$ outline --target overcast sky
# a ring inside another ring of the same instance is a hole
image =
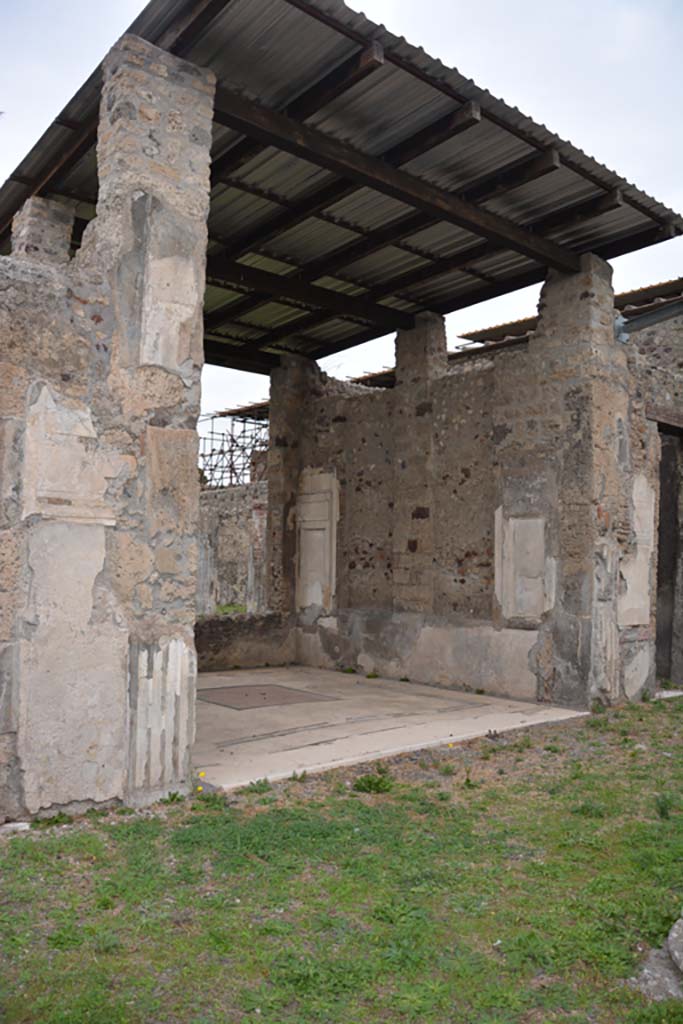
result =
[[[683,140],[680,129],[680,112],[683,107],[683,3],[679,0],[515,0],[478,0],[477,4],[456,0],[359,0],[350,4],[463,73],[572,143],[673,209],[683,212]],[[6,178],[144,5],[136,0],[116,0],[112,3],[75,0],[0,0],[0,129],[0,181]],[[625,290],[683,275],[683,237],[613,261],[616,290]],[[452,346],[458,333],[534,313],[539,289],[531,288],[455,313],[448,318],[449,339]],[[206,411],[267,397],[268,378],[209,367],[204,371],[203,406]],[[328,372],[344,378],[393,364],[393,340],[387,337],[321,361]]]

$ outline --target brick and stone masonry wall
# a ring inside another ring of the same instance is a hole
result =
[[[443,323],[429,315],[397,338],[397,384],[393,390],[369,389],[328,379],[306,360],[294,357],[272,376],[270,473],[275,481],[267,544],[274,575],[268,599],[272,610],[291,613],[297,603],[297,515],[310,514],[297,497],[325,505],[326,492],[337,491],[338,521],[329,524],[336,537],[333,601],[298,608],[298,658],[305,663],[327,666],[352,665],[393,676],[585,706],[594,698],[634,697],[653,683],[656,495],[659,448],[656,425],[646,420],[637,377],[626,361],[629,349],[616,338],[610,268],[600,260],[587,256],[578,275],[551,274],[542,294],[539,326],[529,345],[447,367]],[[324,524],[312,522],[305,527],[318,530],[318,556],[322,574],[331,572],[325,557]],[[295,413],[305,403],[305,424]]]
[[[584,257],[582,271],[576,275],[551,274],[541,296],[538,326],[525,353],[502,354],[496,365],[494,408],[498,466],[496,615],[499,621],[539,630],[529,658],[538,682],[538,698],[580,704],[595,698],[615,700],[623,696],[634,697],[653,682],[654,640],[650,610],[655,581],[653,570],[657,450],[657,425],[647,423],[634,402],[635,382],[627,367],[627,350],[616,338],[610,267],[594,257]]]
[[[492,623],[495,496],[491,413],[493,361],[485,359],[476,368],[447,368],[443,321],[427,315],[413,332],[404,332],[397,340],[398,385],[393,390],[371,389],[328,379],[303,359],[273,373],[271,392],[271,460],[269,471],[284,477],[289,499],[288,515],[271,505],[271,517],[286,530],[286,549],[279,531],[269,535],[269,554],[279,586],[270,591],[270,608],[283,612],[294,607],[297,539],[297,484],[306,469],[318,469],[334,477],[339,489],[335,593],[332,609],[300,609],[297,656],[302,662],[324,666],[351,665],[399,678],[473,687],[534,698],[537,682],[528,665],[530,638]],[[294,414],[299,402],[306,403],[306,429]]]
[[[88,226],[77,258],[68,258],[73,207],[56,201],[32,198],[15,220],[12,256],[0,260],[0,813],[15,816],[105,801],[143,802],[189,785],[196,673],[194,638],[199,493],[196,428],[202,359],[202,322],[214,79],[211,73],[185,63],[135,37],[123,37],[105,61],[98,144],[99,190],[96,219]]]
[[[203,490],[200,497],[198,593],[197,610],[200,616],[214,615],[218,606],[233,605],[241,606],[250,614],[258,614],[265,609],[265,540],[268,500],[268,486],[266,481],[258,481],[250,484]]]

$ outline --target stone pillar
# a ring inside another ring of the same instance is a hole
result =
[[[271,372],[268,467],[268,503],[266,557],[266,603],[269,611],[284,614],[294,614],[295,608],[297,537],[296,507],[301,469],[300,432],[307,429],[305,414],[306,400],[320,384],[320,371],[312,360],[297,355],[282,355],[281,366]]]
[[[116,530],[109,538],[108,551],[112,588],[125,611],[129,632],[129,741],[127,773],[129,800],[189,784],[189,753],[194,734],[196,667],[194,643],[199,501],[196,422],[199,412],[203,338],[202,316],[205,272],[214,76],[132,37],[125,37],[105,60],[98,151],[100,188],[94,237],[99,260],[105,266],[112,297],[111,399],[122,407],[137,458],[135,485],[126,498]]]
[[[434,592],[433,441],[433,406],[431,396],[431,382],[446,373],[447,365],[446,335],[443,317],[428,312],[419,316],[414,329],[398,332],[396,339],[396,385],[394,392],[395,451],[393,537],[393,605],[395,611],[414,611],[428,615],[434,608]]]
[[[0,278],[12,281],[0,308],[0,358],[11,360],[12,399],[0,409],[14,408],[19,428],[4,429],[3,519],[17,535],[14,574],[3,572],[3,580],[18,578],[10,609],[4,692],[10,694],[17,769],[13,801],[3,793],[0,810],[12,815],[114,800],[141,803],[189,786],[196,675],[193,635],[197,562],[198,481],[196,424],[202,356],[202,313],[208,208],[213,76],[136,38],[124,36],[105,61],[98,152],[100,191],[96,220],[88,227],[78,258],[69,263],[64,207],[33,199],[19,216],[13,258],[0,261]]]
[[[49,465],[49,451],[44,462],[45,478],[39,491],[33,482],[41,469],[33,443],[33,424],[40,415],[40,401],[44,388],[35,378],[64,371],[63,356],[69,350],[78,364],[80,353],[75,352],[71,332],[54,336],[66,317],[66,286],[61,269],[69,254],[73,216],[72,205],[35,198],[28,201],[13,221],[12,256],[0,258],[0,819],[21,817],[26,811],[26,735],[27,701],[34,701],[44,719],[60,720],[47,694],[22,691],[22,670],[28,655],[30,641],[35,639],[37,654],[60,598],[68,605],[70,578],[66,573],[39,621],[30,608],[39,583],[37,550],[45,534],[43,514],[70,510],[71,495],[64,497],[64,492],[77,491],[81,482],[77,474],[64,477],[64,462],[57,458]],[[63,382],[75,412],[77,397],[67,373]],[[71,639],[65,635],[61,648]],[[46,738],[38,736],[37,746]],[[58,660],[59,651],[50,652]]]
[[[15,257],[64,266],[69,260],[76,202],[68,200],[49,200],[35,196],[28,200],[14,218],[12,225],[12,253]]]
[[[620,556],[633,531],[633,481],[630,442],[630,382],[624,349],[615,336],[611,268],[598,257],[585,256],[579,274],[551,273],[541,295],[538,326],[530,341],[527,357],[497,362],[493,431],[497,452],[499,504],[496,513],[496,615],[500,625],[538,631],[532,659],[538,682],[538,698],[585,707],[595,698],[615,699],[621,693],[620,634]]]

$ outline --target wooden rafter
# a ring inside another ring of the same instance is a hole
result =
[[[291,275],[275,274],[234,261],[213,259],[209,281],[214,273],[222,281],[226,281],[277,300],[293,300],[315,308],[323,309],[341,316],[363,320],[389,330],[407,329],[413,326],[413,316],[369,301],[364,296],[360,297],[310,285]]]
[[[258,226],[229,246],[229,254],[233,258],[258,248],[282,232],[289,230],[311,217],[318,216],[326,209],[357,191],[357,185],[346,180],[333,180],[324,183],[311,193],[288,205],[287,210],[277,214],[264,224]],[[446,129],[451,139],[479,123],[480,111],[477,104],[469,103],[450,115],[435,122],[381,155],[381,159],[392,163],[397,167],[444,141]],[[239,182],[233,182],[234,187],[239,187]]]
[[[436,221],[422,213],[414,212],[398,218],[386,226],[366,233],[360,238],[346,244],[325,257],[316,260],[301,268],[299,276],[301,280],[312,282],[324,277],[333,275],[342,268],[387,246],[399,244],[407,237],[432,225]],[[467,255],[454,262],[424,255],[425,260],[432,259],[432,263],[423,265],[406,278],[406,285],[439,276],[453,269],[460,269],[479,279],[485,279],[485,275],[468,265],[497,250],[486,242],[467,251]],[[512,190],[530,180],[532,175],[543,175],[558,166],[557,153],[551,149],[541,158],[535,155],[502,169],[501,176],[505,183],[496,189],[496,193]],[[260,303],[260,298],[256,297],[251,300],[241,300],[234,308],[228,304],[224,310],[224,316],[233,319],[256,308]],[[459,194],[469,201],[474,193],[491,188],[490,174],[465,187]],[[215,329],[221,325],[220,310],[212,315],[212,325]],[[604,207],[600,212],[607,212],[606,197],[599,197]],[[466,121],[464,117],[459,120],[460,126]],[[590,209],[586,206],[587,216],[591,215]],[[414,136],[409,142],[412,148]],[[209,267],[213,263],[210,256]]]
[[[366,291],[364,298],[374,301],[394,296],[416,285],[427,283],[455,271],[472,271],[471,264],[499,252],[500,248],[488,242],[480,242],[454,255],[427,261],[418,267],[402,273]],[[620,207],[622,200],[621,193],[616,190],[611,193],[589,200],[573,204],[561,210],[534,220],[529,227],[541,232],[555,228],[569,227],[578,221],[597,217]],[[288,337],[293,331],[299,332],[318,325],[325,320],[320,314],[307,314],[288,325],[284,325],[262,338],[256,345],[269,345]],[[227,319],[233,320],[259,305],[257,301],[239,303],[239,308],[233,304],[216,313],[212,321],[212,329],[220,328],[222,315],[223,322]],[[315,263],[315,269],[305,276],[309,279],[315,279],[314,274],[331,273],[333,269],[332,262]],[[495,287],[495,282],[488,282],[489,290]],[[539,278],[537,272],[532,283]],[[405,224],[407,217],[400,220]]]
[[[303,121],[363,80],[383,65],[383,52],[379,43],[372,43],[356,53],[326,75],[284,108],[282,112],[294,120]],[[212,186],[222,183],[238,169],[261,152],[266,147],[250,138],[243,138],[212,161]],[[215,120],[221,121],[220,111],[216,111]]]
[[[180,57],[186,56],[194,43],[215,18],[224,12],[231,0],[195,0],[183,13],[181,17],[176,19],[165,33],[157,39],[152,41],[160,48],[168,50]]]
[[[245,347],[236,347],[225,342],[209,338],[204,338],[204,356],[205,362],[211,365],[222,366],[252,372],[267,374],[280,363],[280,357],[263,352],[255,352]]]
[[[447,77],[442,75],[436,76],[399,52],[385,51],[385,61],[444,95],[458,102],[464,102],[467,98],[462,91],[454,87]],[[365,36],[352,25],[341,20],[330,11],[321,8],[307,0],[285,0],[286,3],[360,45],[365,44]],[[540,145],[526,129],[523,125],[513,125],[493,109],[482,109],[482,116],[490,123],[536,148],[541,149]],[[596,188],[606,188],[598,177],[579,164],[569,153],[563,153],[560,158],[563,165],[585,180],[592,183]],[[647,218],[663,226],[669,226],[668,216],[660,216],[657,212],[645,207],[635,197],[624,197],[624,202]]]
[[[274,146],[356,182],[447,222],[501,244],[545,265],[572,272],[578,270],[578,258],[574,253],[543,238],[534,235],[510,221],[412,175],[406,173],[307,126],[299,124],[282,114],[246,99],[238,93],[221,88],[217,91],[216,106],[233,127],[268,145]]]

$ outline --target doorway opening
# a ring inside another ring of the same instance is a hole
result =
[[[681,472],[683,468],[683,430],[660,425],[661,444],[657,582],[656,631],[656,671],[659,681],[680,686],[683,682],[683,567],[681,563],[681,529],[683,490],[681,486]]]

